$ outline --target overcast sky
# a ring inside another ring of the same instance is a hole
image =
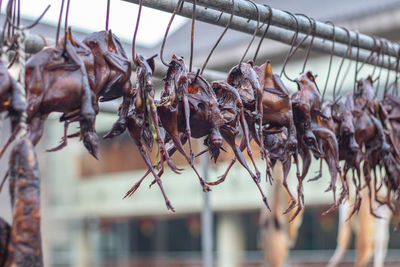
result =
[[[107,0],[70,0],[70,7],[68,23],[73,29],[85,32],[91,32],[105,29],[106,8]],[[143,7],[140,25],[137,39],[138,45],[149,46],[155,46],[162,40],[167,24],[172,14]],[[132,40],[137,15],[138,5],[133,4],[120,0],[111,0],[109,28],[121,39],[128,42]],[[50,3],[51,7],[44,17],[41,22],[46,24],[57,25],[62,0],[21,0],[21,16],[30,19],[36,19]],[[171,33],[183,25],[186,19],[176,15],[171,29]],[[7,1],[3,1],[2,12],[3,14]]]

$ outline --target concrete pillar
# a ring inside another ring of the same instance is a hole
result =
[[[88,227],[86,223],[82,220],[77,222],[74,225],[75,229],[74,230],[74,237],[75,237],[71,248],[72,250],[70,256],[71,254],[71,260],[72,266],[83,267],[87,267],[91,266],[90,263],[90,247],[88,233]]]
[[[243,258],[243,254],[245,247],[245,235],[243,229],[243,224],[239,214],[232,214],[226,213],[219,216],[217,223],[217,259],[218,267],[230,267],[241,266],[241,262]]]

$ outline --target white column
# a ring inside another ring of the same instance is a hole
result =
[[[241,261],[243,258],[243,253],[245,245],[245,238],[241,220],[240,215],[236,214],[221,214],[217,222],[217,257],[218,267],[231,267],[240,266]]]

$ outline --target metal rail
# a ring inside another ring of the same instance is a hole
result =
[[[358,61],[374,65],[378,62],[376,57],[370,57],[371,51],[376,51],[380,44],[378,40],[375,48],[365,44],[369,41],[365,41],[363,46],[370,49],[365,49],[361,48],[361,36],[368,36],[363,39],[374,41],[369,35],[360,35],[360,50],[357,46],[352,46],[352,53],[348,53],[348,45],[335,41],[335,47],[333,54],[340,57],[349,58],[355,60],[358,48],[359,51]],[[196,11],[196,19],[208,23],[220,26],[225,27],[230,17],[229,13],[223,14],[219,11],[201,6],[197,6]],[[270,26],[266,37],[283,43],[290,44],[294,33],[293,31],[276,26]],[[256,21],[243,18],[244,17],[235,16],[230,24],[230,28],[245,33],[253,34],[257,26]],[[178,0],[143,0],[143,5],[149,7],[168,12],[172,12],[177,4]],[[314,39],[312,49],[318,51],[328,54],[331,53],[333,35],[332,32],[325,38],[317,37]],[[383,60],[379,59],[378,65],[391,70],[395,70],[396,62],[396,57],[385,56]],[[397,55],[397,51],[400,51],[397,43],[388,41],[384,43],[385,47],[382,52],[384,55],[388,50],[392,54]],[[178,14],[191,19],[193,4],[185,2]],[[308,38],[299,46],[304,49],[309,47],[311,42],[311,38]],[[297,45],[307,35],[303,33],[299,33],[295,44]],[[257,35],[262,37],[266,24],[257,31]],[[133,3],[139,3],[139,0],[122,0]],[[356,35],[353,31],[349,37]],[[308,27],[311,26],[307,20]],[[319,26],[322,22],[317,22]],[[340,31],[338,27],[334,29]],[[306,27],[303,23],[303,29]],[[335,40],[338,40],[336,35]],[[396,53],[391,52],[396,51]]]
[[[257,8],[259,12],[261,21],[267,21],[271,15],[271,25],[278,25],[291,30],[296,30],[296,24],[293,17],[286,12],[278,9],[271,8],[272,12],[264,5],[256,4],[255,5],[249,1],[243,0],[234,0],[234,9],[235,15],[244,18],[253,20],[258,17]],[[373,37],[365,34],[359,33],[359,42],[357,39],[357,32],[349,31],[352,46],[359,47],[363,49],[377,51],[381,48],[381,44],[379,42],[375,43]],[[199,5],[221,11],[222,12],[230,13],[232,9],[232,0],[198,0],[195,2]],[[333,26],[316,20],[315,31],[314,35],[321,38],[332,40]],[[335,27],[335,41],[341,43],[346,44],[350,43],[345,29],[339,27]],[[307,33],[310,29],[310,23],[308,19],[303,16],[295,15],[298,22],[299,32]],[[383,53],[385,54],[396,57],[400,50],[400,45],[397,43],[391,42],[389,49]],[[185,0],[188,2],[193,2],[193,0]]]

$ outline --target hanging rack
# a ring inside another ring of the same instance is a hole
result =
[[[208,23],[225,27],[229,19],[229,15],[232,8],[232,3],[228,0],[197,0],[196,19]],[[267,38],[289,44],[294,32],[292,30],[295,25],[294,19],[289,15],[283,11],[276,9],[272,9],[271,23],[276,26],[271,25],[266,36]],[[246,0],[235,1],[235,15],[229,28],[246,33],[253,34],[257,26],[257,22],[253,19],[257,17],[257,12],[254,6]],[[375,51],[381,47],[374,45],[374,40],[372,36],[360,33],[357,42],[357,33],[350,30],[350,42],[352,45],[352,54],[358,53],[356,49],[360,48],[358,61],[370,64],[375,64],[376,58],[369,57],[371,51]],[[315,38],[313,44],[313,50],[322,52],[327,54],[331,54],[333,26],[316,20],[315,25]],[[340,57],[348,57],[347,44],[349,40],[345,30],[335,27],[335,47],[333,54]],[[172,13],[178,0],[143,0],[143,5],[152,8]],[[390,42],[383,65],[385,69],[395,70],[397,52],[400,48],[400,45],[394,42]],[[311,26],[308,20],[301,16],[297,16],[299,23],[299,32],[298,40],[302,40],[305,36],[305,32],[309,32]],[[192,0],[187,0],[178,14],[188,18],[192,17]],[[259,4],[257,4],[262,22],[271,14],[269,8]],[[257,36],[262,37],[266,26],[266,24],[257,31]],[[311,40],[309,39],[299,46],[305,49],[309,47]],[[122,0],[124,1],[137,4],[140,0]],[[225,13],[221,15],[221,10]]]

